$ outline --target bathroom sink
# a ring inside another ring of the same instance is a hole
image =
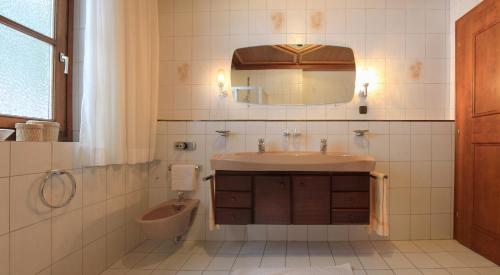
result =
[[[239,152],[235,153],[217,154],[211,158],[211,166],[213,170],[238,171],[319,171],[342,172],[368,172],[374,170],[375,166],[375,161],[372,156],[364,155],[355,155],[331,152],[327,153],[313,152],[267,152],[263,153],[251,152]]]

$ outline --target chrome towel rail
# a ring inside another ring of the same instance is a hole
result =
[[[40,198],[43,204],[51,208],[61,208],[69,204],[74,197],[76,193],[76,181],[73,175],[67,171],[63,170],[52,170],[48,171],[42,182],[40,186],[39,191]],[[67,175],[71,182],[71,192],[69,196],[66,200],[59,204],[52,204],[47,201],[44,194],[44,191],[48,181],[53,177],[51,176],[58,176],[61,175]]]
[[[197,173],[198,172],[201,170],[202,166],[200,165],[195,165],[195,169]],[[169,164],[168,167],[168,171],[171,171],[172,170],[172,166],[177,164]],[[178,163],[182,165],[183,164],[185,163]]]

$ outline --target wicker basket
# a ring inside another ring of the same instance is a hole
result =
[[[43,125],[33,124],[17,123],[15,124],[16,130],[16,141],[24,141],[39,142],[43,141]]]
[[[58,122],[44,121],[40,121],[31,120],[27,121],[27,124],[34,125],[42,125],[43,129],[43,141],[48,142],[57,142],[59,137],[60,124]]]

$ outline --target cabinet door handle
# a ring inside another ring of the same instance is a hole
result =
[[[234,202],[236,201],[236,198],[235,197],[231,197],[231,201]]]

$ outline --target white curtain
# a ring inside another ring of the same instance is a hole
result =
[[[80,133],[80,150],[83,164],[87,166],[97,166],[113,164],[131,164],[151,161],[154,155],[157,113],[159,57],[159,36],[157,0],[87,0],[84,45],[83,94]]]

